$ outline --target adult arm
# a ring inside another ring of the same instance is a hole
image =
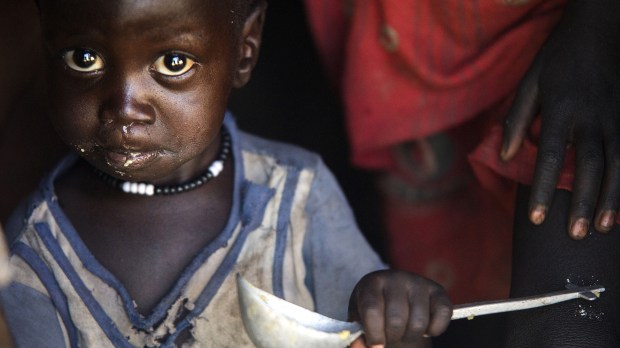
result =
[[[536,165],[527,214],[533,223],[540,224],[546,219],[553,200],[567,145],[574,144],[576,151],[576,169],[567,228],[572,239],[581,239],[586,236],[593,217],[596,229],[601,232],[609,232],[614,225],[620,197],[620,72],[620,0],[569,0],[561,20],[539,52],[519,86],[514,103],[505,121],[504,130],[504,142],[501,155],[504,160],[514,158],[527,134],[527,130],[534,117],[540,112],[542,124]]]

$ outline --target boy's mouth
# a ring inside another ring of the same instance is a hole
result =
[[[105,158],[108,164],[113,167],[119,169],[135,169],[144,167],[153,160],[158,157],[158,152],[156,151],[137,152],[131,151],[105,151]]]

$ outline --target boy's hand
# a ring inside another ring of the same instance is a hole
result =
[[[349,315],[351,320],[359,321],[364,328],[366,344],[371,347],[384,345],[388,343],[408,343],[414,347],[428,344],[426,337],[436,336],[445,331],[450,322],[452,314],[452,305],[443,288],[438,284],[425,278],[407,272],[391,270],[384,270],[371,273],[363,277],[356,286],[351,296],[349,307]]]
[[[504,125],[504,143],[501,154],[502,159],[509,160],[517,153],[533,118],[540,111],[542,124],[536,165],[530,200],[530,220],[536,224],[542,223],[549,208],[562,166],[566,146],[573,143],[576,148],[576,165],[569,225],[569,235],[576,240],[586,236],[591,220],[595,215],[595,228],[601,232],[607,232],[613,227],[620,200],[620,85],[620,9],[620,2],[613,0],[570,0],[560,22],[551,34],[519,86],[516,97]]]

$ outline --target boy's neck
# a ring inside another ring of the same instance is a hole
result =
[[[222,126],[221,137],[221,142],[219,152],[215,159],[210,164],[205,172],[192,179],[182,183],[167,185],[155,185],[150,183],[126,181],[121,180],[111,176],[101,170],[94,168],[95,172],[100,179],[107,184],[125,193],[145,196],[162,195],[170,195],[182,193],[196,189],[207,183],[218,176],[222,171],[227,159],[231,153],[231,140],[230,135],[226,129]]]

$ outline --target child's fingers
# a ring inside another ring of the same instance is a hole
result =
[[[365,331],[365,340],[368,346],[380,345],[386,343],[384,324],[384,313],[383,290],[382,286],[368,287],[363,293],[358,292],[357,303],[358,314]]]
[[[350,348],[366,348],[366,346],[364,342],[363,338],[359,337],[361,338],[356,339],[349,347]]]
[[[385,324],[385,335],[387,344],[400,341],[406,331],[409,320],[409,302],[408,293],[399,288],[394,287],[384,288]]]
[[[446,330],[450,323],[452,315],[452,304],[443,290],[441,290],[439,294],[432,295],[430,306],[430,321],[427,332],[427,335],[434,337],[440,335]]]
[[[415,293],[420,290],[414,287],[410,292],[410,296],[409,300],[410,304],[410,312],[407,330],[403,337],[403,341],[411,342],[419,340],[422,336],[426,334],[428,330],[430,309],[429,296],[421,296]]]

